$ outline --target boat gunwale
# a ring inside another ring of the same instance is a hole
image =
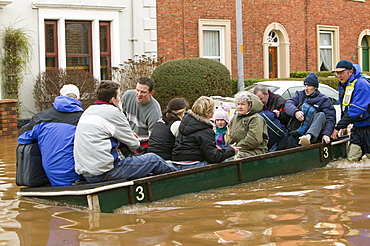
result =
[[[311,149],[320,148],[327,146],[331,146],[321,143],[317,143],[307,146],[302,146],[263,154],[219,163],[215,163],[204,166],[181,170],[163,174],[141,178],[129,181],[125,180],[114,180],[102,182],[65,186],[57,186],[35,187],[25,187],[21,188],[17,195],[22,196],[65,196],[70,195],[74,196],[83,195],[89,195],[107,190],[144,184],[167,179],[174,178],[195,173],[229,166],[238,165],[245,163],[273,157],[280,156],[292,153],[301,152]],[[342,138],[342,139],[331,143],[331,145],[339,144],[348,141],[348,138]]]

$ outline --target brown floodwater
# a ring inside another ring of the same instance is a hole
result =
[[[114,214],[94,213],[75,208],[45,204],[17,197],[18,188],[15,184],[15,157],[16,139],[0,139],[0,245],[153,245],[264,245],[268,246],[303,245],[370,245],[370,159],[365,159],[358,163],[350,163],[342,159],[331,163],[328,167],[281,177],[277,177],[241,185],[180,196],[151,204],[128,206],[121,208]]]

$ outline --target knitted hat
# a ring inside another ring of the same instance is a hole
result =
[[[313,86],[317,88],[319,87],[319,82],[318,78],[315,73],[310,73],[304,80],[304,85],[309,85]]]
[[[182,98],[173,98],[169,103],[167,107],[167,109],[171,111],[172,110],[178,110],[187,108],[188,106],[187,102]]]
[[[228,103],[226,102],[221,102],[220,107],[227,112],[229,112],[230,111],[230,107]]]
[[[228,125],[229,123],[229,116],[227,112],[228,111],[225,111],[222,107],[218,107],[215,111],[213,117],[214,120],[221,119],[225,120]]]
[[[77,86],[76,86],[72,84],[66,84],[61,88],[60,93],[63,96],[68,96],[70,94],[74,94],[78,100],[79,98],[80,100],[80,92]]]

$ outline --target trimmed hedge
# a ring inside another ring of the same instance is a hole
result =
[[[291,77],[289,78],[274,78],[268,79],[250,78],[244,79],[245,88],[252,84],[257,83],[255,82],[274,80],[284,80],[291,81],[289,80],[296,81],[303,81],[304,79],[310,72],[291,72]],[[325,84],[337,90],[339,81],[334,75],[332,72],[326,71],[323,71],[319,72],[314,72],[317,74],[320,83]],[[231,96],[235,95],[238,91],[237,85],[238,83],[238,79],[232,79],[232,92],[230,96]]]
[[[156,67],[151,76],[155,83],[155,92],[154,96],[161,106],[163,110],[172,98],[181,97],[187,100],[190,107],[195,100],[201,96],[210,96],[214,95],[225,96],[230,96],[232,88],[232,84],[229,70],[222,64],[213,60],[202,58],[186,58],[165,62]]]

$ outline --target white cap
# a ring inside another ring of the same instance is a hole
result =
[[[72,94],[76,95],[77,99],[80,99],[80,92],[77,86],[76,86],[72,84],[67,84],[65,85],[61,88],[60,93],[63,96],[68,96],[68,94]]]

